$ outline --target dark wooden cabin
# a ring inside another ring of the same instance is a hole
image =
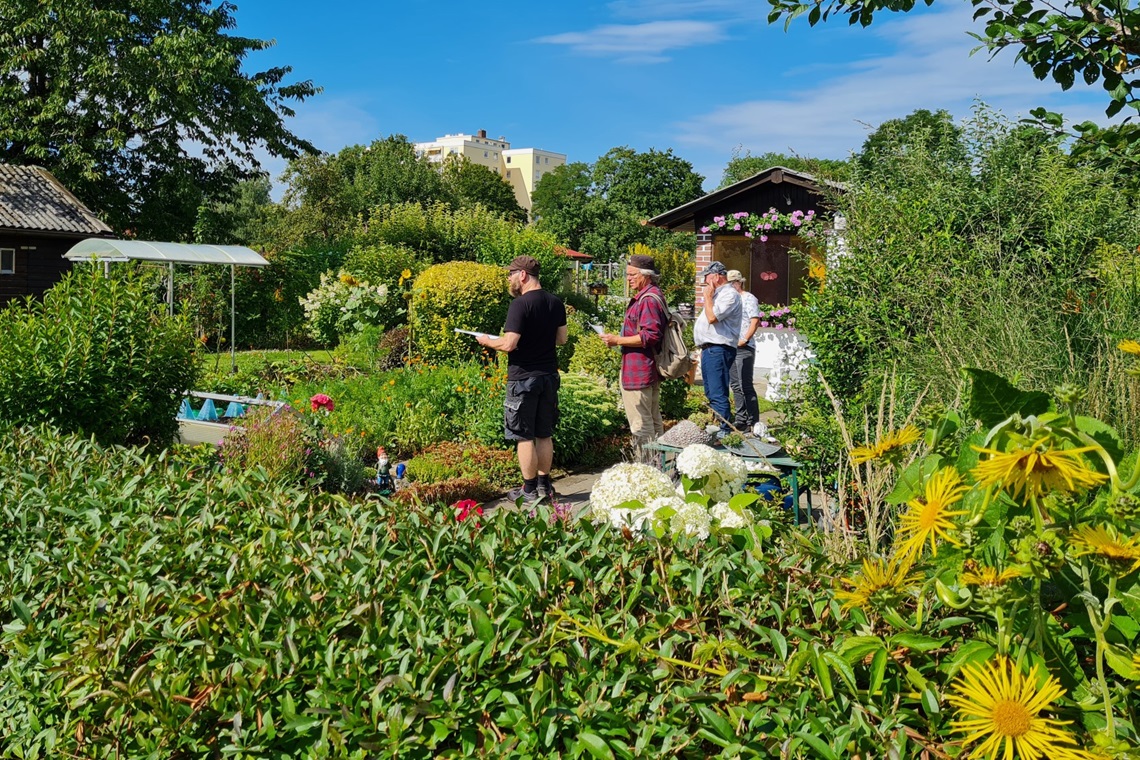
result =
[[[841,184],[819,179],[811,175],[776,166],[765,170],[751,177],[715,191],[649,220],[649,224],[668,229],[697,233],[696,265],[698,273],[711,261],[722,261],[728,269],[737,269],[744,275],[747,288],[763,304],[786,305],[801,294],[808,282],[807,267],[798,257],[788,255],[789,248],[805,248],[797,235],[789,233],[771,233],[766,241],[728,232],[709,233],[701,231],[717,216],[728,216],[737,212],[763,214],[773,208],[784,214],[797,210],[805,212],[812,211],[821,218],[827,218],[826,192],[842,192],[844,188]],[[695,302],[700,303],[700,289],[697,287]]]
[[[39,296],[61,279],[72,266],[63,256],[75,243],[90,237],[110,237],[113,231],[61,184],[51,173],[41,167],[0,164],[0,306],[13,299],[29,295]]]

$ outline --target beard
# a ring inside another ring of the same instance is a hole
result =
[[[512,297],[517,297],[521,295],[521,287],[515,282],[508,282],[508,291]]]

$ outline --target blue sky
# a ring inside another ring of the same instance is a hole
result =
[[[276,40],[276,47],[251,57],[249,69],[291,64],[295,79],[312,79],[325,92],[298,107],[290,128],[327,152],[400,132],[415,141],[485,128],[491,137],[505,136],[515,147],[533,147],[566,153],[569,160],[591,162],[614,146],[672,149],[706,177],[706,189],[715,188],[734,149],[787,152],[838,159],[859,148],[872,126],[920,108],[945,109],[964,118],[979,98],[1014,119],[1044,105],[1074,119],[1103,121],[1104,91],[1080,86],[1066,93],[1050,81],[1040,82],[1006,50],[991,60],[970,36],[972,7],[962,0],[878,20],[870,28],[849,27],[843,18],[812,28],[801,18],[789,29],[765,22],[769,6],[762,0],[616,0],[601,2],[551,3],[502,0],[498,3],[335,0],[322,4],[292,0],[238,0],[238,34]],[[284,166],[279,160],[265,162],[275,178]]]

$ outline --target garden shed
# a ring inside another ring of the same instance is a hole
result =
[[[61,279],[72,265],[62,255],[80,240],[94,236],[110,237],[113,231],[49,172],[41,167],[0,164],[0,305],[16,298],[41,295]]]
[[[763,215],[773,209],[783,217],[801,212],[804,217],[823,216],[827,211],[826,198],[828,193],[843,192],[843,184],[820,179],[812,175],[776,166],[652,218],[648,223],[665,229],[692,232],[697,234],[696,266],[699,273],[710,261],[722,261],[727,268],[740,270],[745,278],[746,288],[763,304],[786,305],[803,293],[808,281],[808,267],[804,262],[788,253],[790,249],[810,249],[814,246],[794,232],[774,231],[749,237],[743,231],[716,224],[714,220],[725,218],[730,220],[737,214]],[[698,287],[695,299],[698,306],[702,301]]]

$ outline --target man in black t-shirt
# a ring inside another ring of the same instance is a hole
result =
[[[532,502],[543,496],[552,499],[555,494],[550,475],[553,457],[552,431],[558,418],[558,398],[559,380],[556,347],[567,342],[566,310],[561,300],[543,290],[539,282],[540,263],[531,256],[518,256],[509,265],[508,284],[513,300],[509,308],[502,337],[480,335],[479,344],[508,353],[508,369],[504,416],[506,437],[517,442],[517,453],[524,484],[508,494],[508,499]]]

